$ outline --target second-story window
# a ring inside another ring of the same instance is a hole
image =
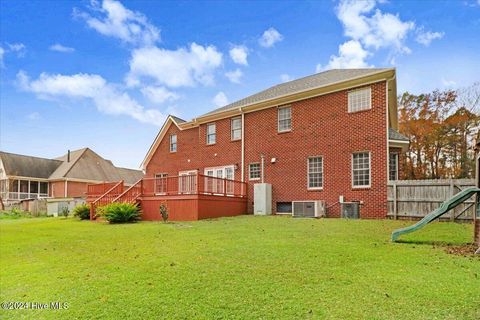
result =
[[[285,106],[287,107],[282,107],[278,108],[278,132],[286,132],[291,130],[291,123],[292,125],[291,118],[291,107],[289,106]]]
[[[172,134],[171,136],[170,134],[170,152],[176,152],[177,150],[177,136],[176,134]]]
[[[213,123],[207,125],[207,144],[215,144],[216,142],[216,127],[215,123]]]
[[[239,140],[241,139],[242,121],[241,117],[237,117],[232,119],[231,120],[231,140]]]
[[[371,109],[371,89],[372,88],[369,87],[365,88],[354,90],[348,92],[348,112],[352,113],[353,112],[357,112],[359,111]]]

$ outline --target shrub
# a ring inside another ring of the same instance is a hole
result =
[[[101,215],[105,217],[105,219],[111,223],[120,223],[135,222],[140,220],[140,210],[136,204],[124,203],[112,203],[102,207],[100,211]]]
[[[61,215],[63,215],[66,219],[68,216],[70,211],[69,211],[68,207],[63,207],[61,210]]]
[[[10,210],[6,210],[0,211],[0,219],[12,219],[27,218],[31,218],[32,216],[29,212],[25,211],[19,209],[14,207]]]
[[[169,216],[168,212],[168,208],[167,207],[163,202],[160,206],[159,211],[160,209],[160,213],[165,224],[167,221]]]
[[[86,204],[80,204],[73,209],[73,215],[81,220],[86,220],[90,218],[90,207]]]

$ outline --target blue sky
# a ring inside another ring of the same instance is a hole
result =
[[[117,165],[137,168],[167,115],[172,113],[188,120],[212,109],[279,83],[332,68],[396,66],[399,90],[417,93],[438,89],[465,87],[480,79],[480,0],[462,1],[387,1],[259,2],[206,2],[112,1],[0,1],[0,150],[44,157],[60,156],[69,150],[88,146]]]

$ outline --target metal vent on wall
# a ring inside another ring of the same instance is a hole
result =
[[[345,202],[341,204],[341,206],[342,218],[353,219],[359,219],[360,215],[360,206],[359,202]]]

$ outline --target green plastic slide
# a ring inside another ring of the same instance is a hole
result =
[[[415,224],[411,226],[395,230],[396,231],[392,232],[391,239],[394,243],[398,238],[401,235],[413,232],[418,230],[446,213],[450,210],[454,208],[468,199],[475,193],[480,192],[480,188],[471,187],[461,191],[448,200],[442,203],[440,207],[427,215],[421,220]]]

